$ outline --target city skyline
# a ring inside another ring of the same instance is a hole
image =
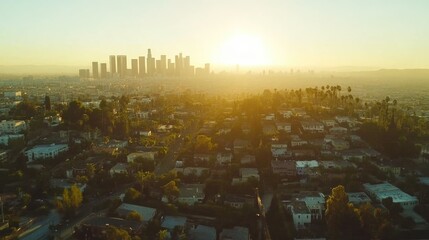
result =
[[[328,1],[271,1],[267,2],[219,1],[215,4],[209,1],[168,1],[152,2],[128,1],[121,3],[110,1],[77,1],[69,2],[45,1],[41,2],[4,0],[0,5],[0,12],[4,19],[0,25],[2,31],[0,39],[0,50],[3,56],[0,65],[49,65],[86,66],[89,59],[100,59],[113,53],[119,53],[130,56],[139,55],[149,46],[155,49],[162,49],[163,54],[171,56],[180,51],[190,53],[196,65],[202,65],[206,62],[212,63],[214,69],[219,70],[226,66],[235,66],[294,67],[325,68],[343,66],[352,66],[382,68],[428,68],[429,30],[425,25],[429,21],[429,17],[424,11],[429,8],[429,3],[421,1]]]
[[[174,63],[171,58],[167,59],[167,55],[160,55],[159,59],[153,58],[151,49],[149,48],[145,57],[140,55],[136,58],[127,59],[127,55],[109,55],[108,60],[109,68],[107,72],[107,62],[103,62],[95,61],[91,62],[90,68],[83,68],[79,69],[79,77],[82,78],[104,79],[109,78],[124,78],[129,77],[140,78],[150,76],[171,76],[182,77],[203,76],[208,76],[210,73],[210,63],[206,63],[201,67],[191,65],[191,60],[190,56],[185,56],[181,53],[174,55]]]

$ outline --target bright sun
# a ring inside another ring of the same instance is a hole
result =
[[[248,35],[236,35],[226,41],[221,46],[217,54],[216,61],[219,63],[229,65],[241,65],[250,66],[265,65],[269,64],[269,59],[266,50],[262,41],[258,38],[254,36]]]

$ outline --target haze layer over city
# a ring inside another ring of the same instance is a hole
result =
[[[251,240],[316,239],[429,239],[429,15],[429,2],[392,0],[362,1],[341,0],[195,1],[82,0],[66,1],[2,0],[0,4],[0,211],[0,240],[68,239]]]

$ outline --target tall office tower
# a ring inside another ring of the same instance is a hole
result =
[[[82,78],[89,78],[90,76],[90,70],[88,69],[79,69],[79,77]]]
[[[189,70],[188,75],[190,76],[194,76],[195,74],[195,69],[193,65],[191,65],[190,67],[189,65]]]
[[[155,60],[152,56],[151,51],[151,49],[148,49],[147,60],[147,71],[148,75],[153,75],[155,72],[155,68],[156,68],[155,64]]]
[[[161,60],[156,60],[156,73],[161,74],[159,73],[163,73],[162,72]]]
[[[118,72],[120,77],[124,77],[126,75],[127,69],[127,56],[125,55],[118,55],[117,58],[117,72]]]
[[[175,75],[179,76],[179,69],[178,65],[179,61],[179,56],[177,55],[175,55],[175,73],[174,71]]]
[[[107,77],[107,64],[105,63],[100,63],[100,76],[103,80],[104,79]]]
[[[144,76],[146,72],[146,68],[145,65],[146,65],[145,61],[145,57],[141,56],[139,58],[139,76],[142,77]]]
[[[183,75],[183,60],[182,53],[180,53],[178,57],[176,54],[175,59],[175,65],[176,75],[180,76]]]
[[[190,76],[190,57],[188,56],[186,56],[183,61],[183,69],[184,75],[188,76],[189,74]]]
[[[205,65],[204,71],[205,69],[205,74],[208,75],[210,74],[210,65],[211,64],[207,63]]]
[[[99,78],[99,69],[98,62],[92,62],[92,66],[93,78]]]
[[[161,55],[160,62],[161,67],[160,71],[162,74],[166,74],[166,68],[167,70],[166,63],[167,65],[166,59],[166,55]]]
[[[110,55],[109,58],[109,62],[110,72],[111,76],[115,75],[117,73],[116,62],[116,56],[114,55]]]
[[[168,75],[174,75],[174,71],[175,71],[174,67],[174,63],[171,62],[171,59],[168,59],[167,69]]]
[[[132,59],[131,62],[131,66],[132,76],[136,77],[137,75],[138,77],[138,59]]]

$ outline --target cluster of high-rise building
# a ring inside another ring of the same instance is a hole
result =
[[[107,63],[92,62],[92,76],[90,69],[79,69],[79,77],[84,78],[104,79],[109,78],[122,78],[129,77],[140,78],[154,76],[171,76],[182,77],[205,76],[210,75],[210,64],[208,63],[201,67],[195,68],[190,61],[190,56],[183,57],[181,53],[175,56],[174,63],[171,59],[167,59],[167,55],[161,55],[159,59],[155,59],[152,55],[151,49],[148,50],[147,56],[140,56],[135,59],[131,59],[131,68],[128,68],[127,55],[109,55],[109,72],[107,68]]]

